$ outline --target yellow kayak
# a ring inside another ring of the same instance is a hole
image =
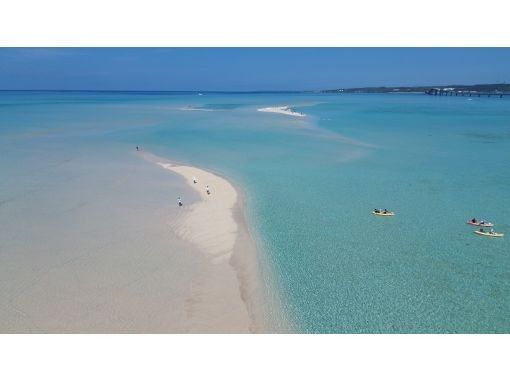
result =
[[[503,233],[489,232],[474,231],[474,233],[482,236],[491,237],[503,237],[504,235]]]
[[[372,211],[373,214],[377,216],[394,216],[395,214],[394,212],[388,211],[386,212],[382,211],[380,212]]]

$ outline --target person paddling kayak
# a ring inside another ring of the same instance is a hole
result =
[[[383,209],[376,209],[378,208],[374,209],[372,213],[375,215],[380,216],[393,216],[396,214],[392,211],[390,211],[386,209],[382,210]]]

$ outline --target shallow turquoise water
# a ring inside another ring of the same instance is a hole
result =
[[[440,332],[510,332],[510,99],[442,97],[420,95],[220,94],[66,93],[20,93],[0,92],[0,133],[3,149],[0,171],[6,178],[21,166],[33,164],[43,156],[56,159],[68,149],[132,149],[135,144],[163,156],[216,170],[229,176],[245,188],[254,233],[260,237],[281,292],[286,312],[299,332]],[[464,221],[474,216],[495,222],[495,229],[508,235],[500,240],[475,236]],[[304,120],[287,116],[257,112],[256,108],[288,104],[311,116]],[[4,182],[0,195],[3,200],[20,190],[28,177]],[[396,210],[396,218],[376,218],[370,213],[374,206]]]

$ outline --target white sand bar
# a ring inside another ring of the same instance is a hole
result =
[[[237,189],[225,178],[199,168],[159,160],[154,155],[143,156],[165,169],[181,175],[189,186],[198,194],[200,200],[189,203],[184,198],[180,212],[171,224],[172,231],[184,241],[196,247],[203,255],[209,264],[204,267],[201,274],[194,283],[188,304],[188,332],[247,332],[268,331],[269,326],[263,310],[267,307],[262,299],[262,286],[256,249],[245,224],[240,197]],[[211,192],[207,194],[207,186]]]
[[[300,113],[293,110],[288,106],[282,106],[278,107],[271,107],[261,108],[257,110],[260,112],[276,113],[297,117],[306,117],[306,114]]]
[[[173,231],[182,239],[192,244],[201,251],[210,263],[193,285],[188,304],[188,319],[189,331],[206,332],[248,332],[254,329],[248,310],[247,304],[242,299],[241,289],[235,268],[230,264],[237,236],[238,226],[233,216],[233,209],[237,200],[237,192],[229,182],[216,175],[194,167],[158,162],[157,164],[184,177],[189,185],[194,187],[200,196],[200,201],[188,205],[184,198],[182,211],[172,224]],[[209,196],[206,192],[206,183],[211,191]],[[198,178],[198,184],[193,184],[193,177]]]
[[[185,207],[186,212],[180,215],[174,226],[175,232],[183,239],[195,245],[214,263],[224,263],[231,259],[236,240],[238,227],[233,215],[233,209],[237,201],[237,193],[233,186],[225,179],[201,169],[189,166],[177,165],[158,162],[157,164],[184,177],[189,185],[193,187],[199,194],[201,201],[197,202]],[[210,194],[206,193],[206,186],[209,186]],[[193,183],[194,176],[198,181],[197,185]]]

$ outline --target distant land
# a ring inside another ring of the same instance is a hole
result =
[[[452,92],[465,92],[476,93],[493,94],[510,93],[510,84],[502,83],[504,84],[487,84],[465,85],[454,85],[432,86],[414,86],[408,87],[404,86],[394,87],[366,87],[350,88],[334,89],[320,90],[324,93],[394,93],[398,92],[403,93],[430,93],[430,91],[438,90]]]

